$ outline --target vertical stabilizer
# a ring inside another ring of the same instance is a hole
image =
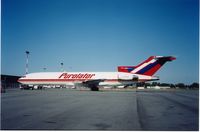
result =
[[[118,71],[121,72],[126,72],[135,74],[139,74],[151,76],[155,74],[167,61],[171,61],[176,59],[175,57],[169,56],[150,56],[148,59],[136,66],[118,66]]]

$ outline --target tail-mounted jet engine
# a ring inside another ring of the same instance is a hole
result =
[[[125,75],[121,74],[123,75],[119,74],[118,76],[118,80],[125,81],[138,81],[138,76],[134,75],[130,75],[132,74],[128,75]]]

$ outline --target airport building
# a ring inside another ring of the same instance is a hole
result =
[[[17,80],[21,77],[19,76],[5,75],[1,75],[1,87],[2,89],[15,88],[19,88],[19,82]]]

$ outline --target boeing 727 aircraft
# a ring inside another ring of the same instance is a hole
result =
[[[118,68],[118,72],[49,72],[31,73],[24,76],[17,81],[23,84],[23,86],[33,86],[54,85],[83,85],[90,88],[93,91],[98,91],[99,89],[98,85],[99,86],[123,86],[133,84],[139,82],[143,82],[150,81],[159,80],[159,78],[155,76],[153,76],[160,68],[162,66],[168,61],[171,61],[176,59],[175,57],[169,56],[152,56],[140,64],[136,66],[119,66]]]

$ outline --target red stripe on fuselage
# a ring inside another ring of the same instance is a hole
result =
[[[89,79],[20,79],[17,81],[22,82],[72,82],[83,81],[81,82],[87,81],[91,81],[94,79],[87,80]],[[111,79],[107,79],[103,82],[122,82],[125,81],[123,82],[127,81],[131,81],[129,80],[125,80]],[[149,81],[146,79],[139,79],[139,81]]]
[[[45,82],[53,82],[58,81],[59,82],[72,81],[87,81],[87,79],[23,79],[21,80],[20,78],[19,82],[30,82],[28,81],[33,82],[38,82],[36,81],[40,82],[44,81]]]

